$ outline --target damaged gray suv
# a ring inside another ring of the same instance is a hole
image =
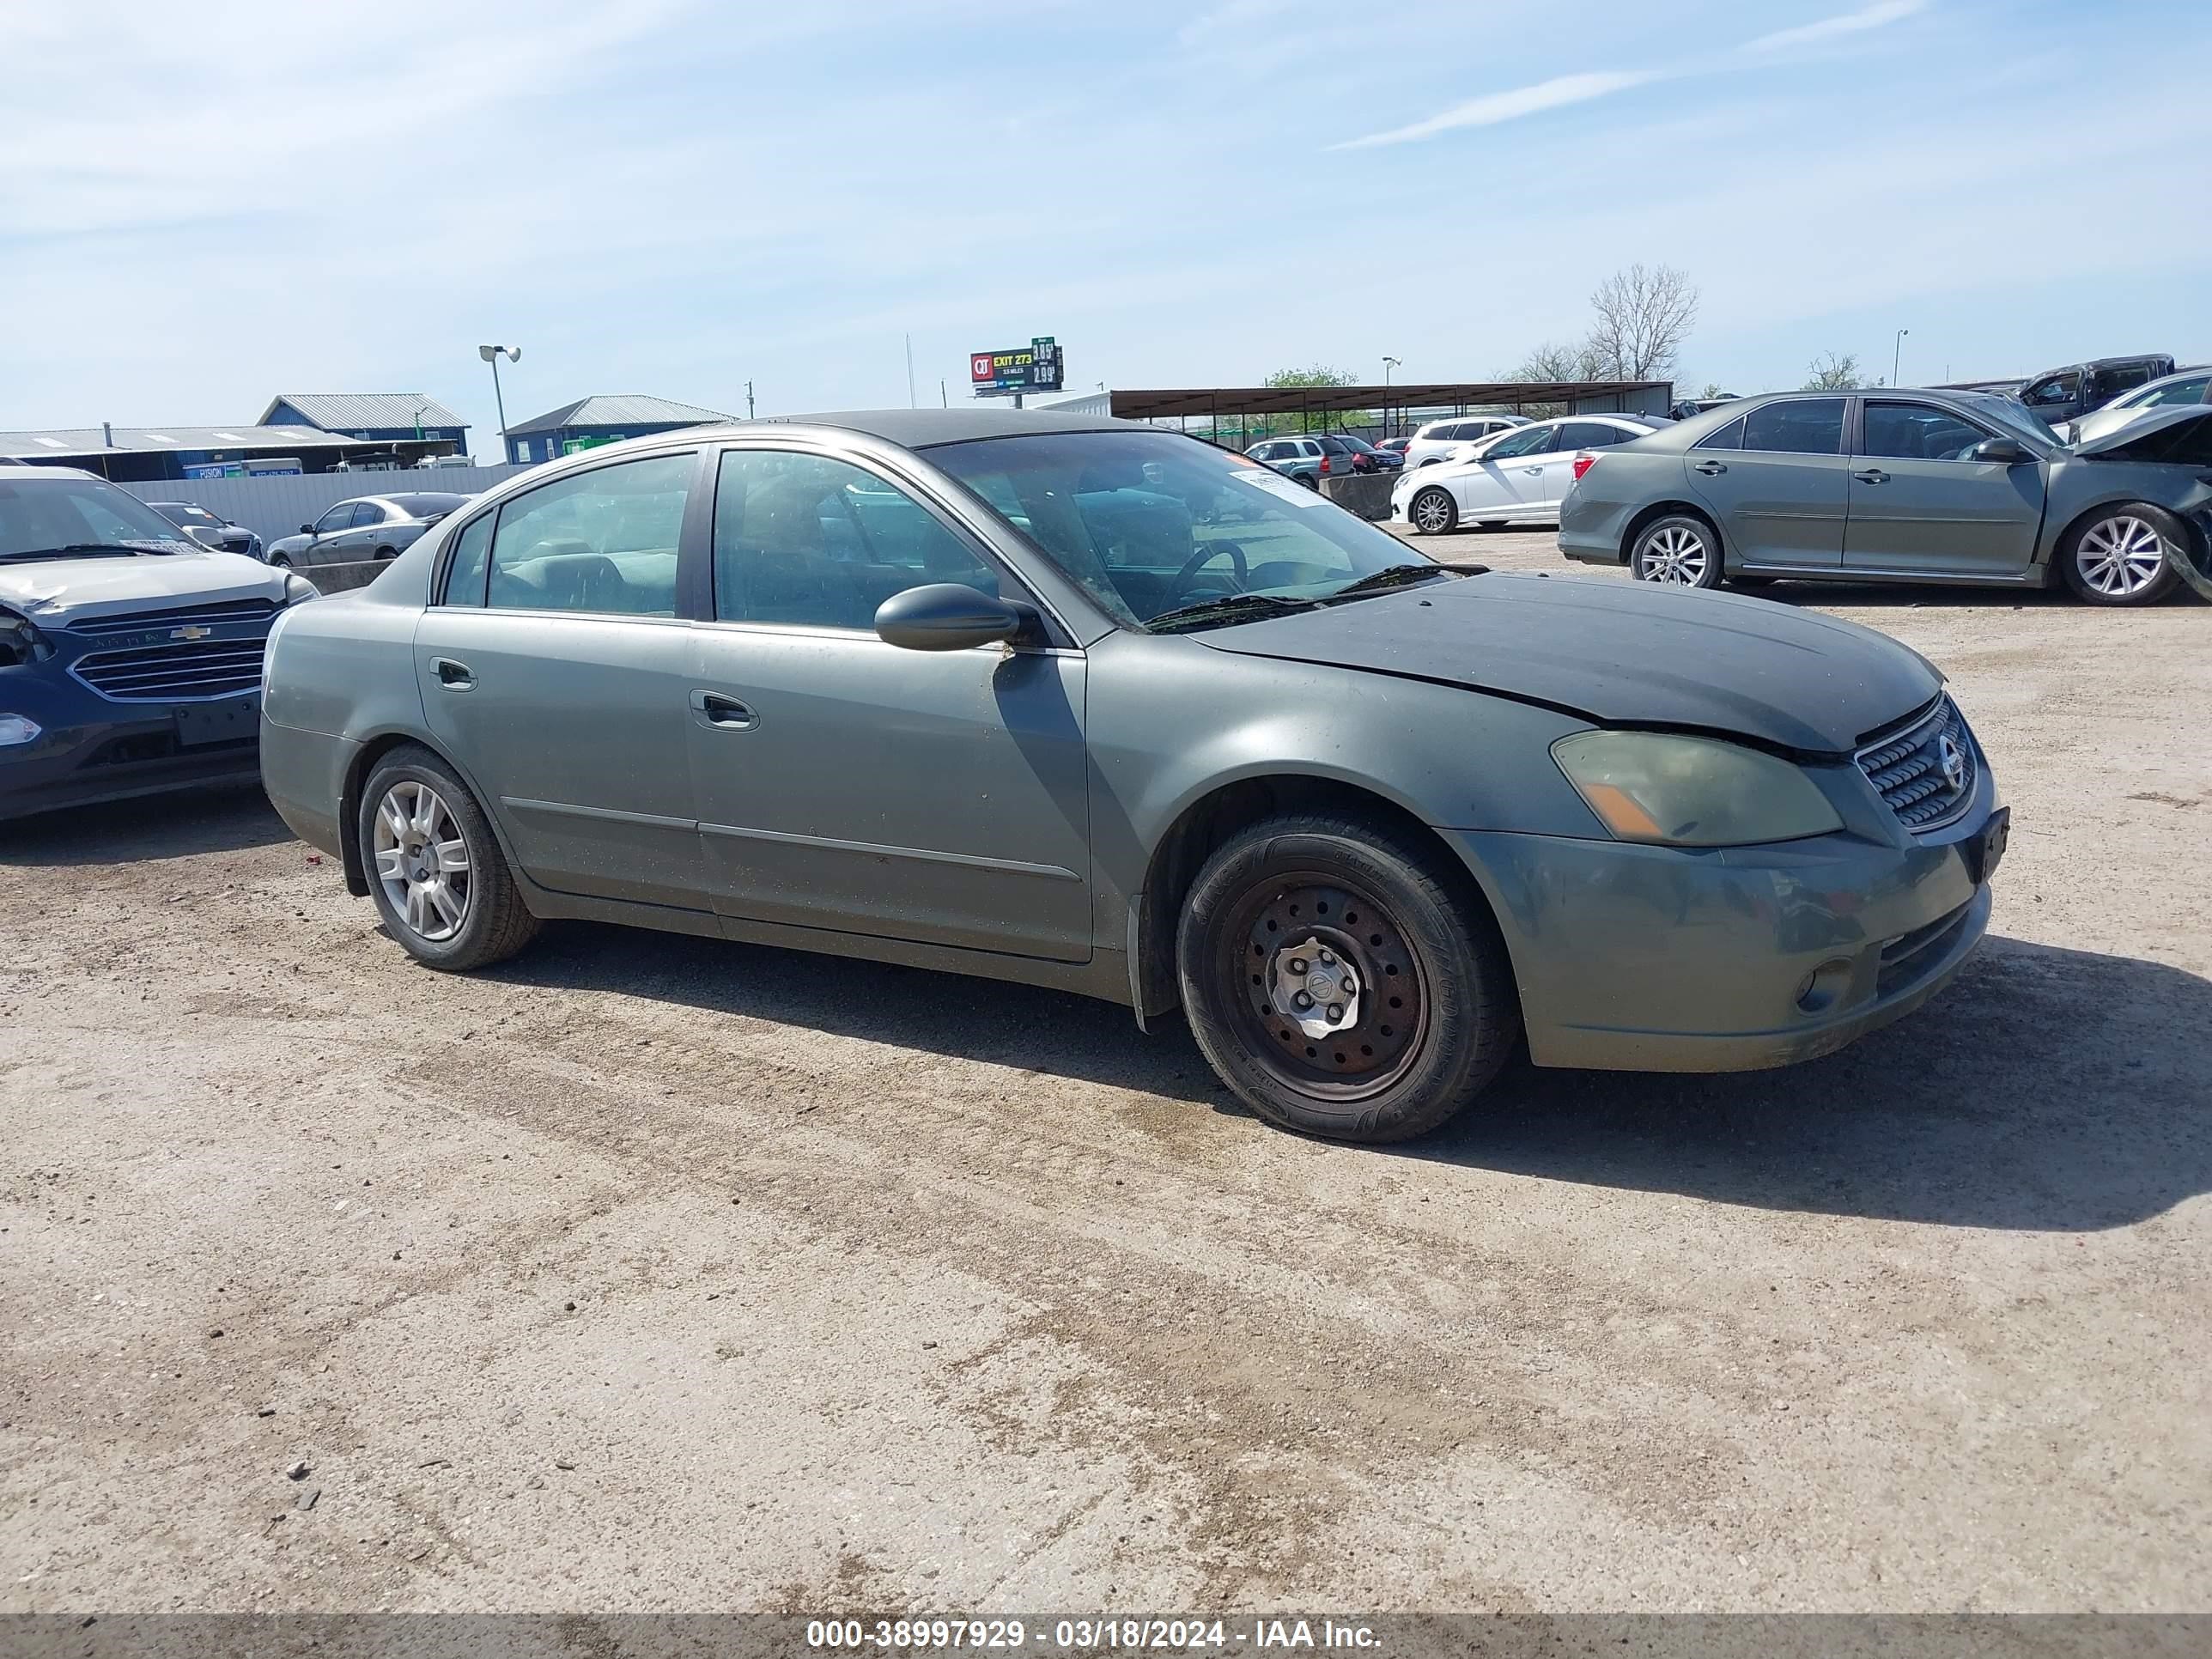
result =
[[[595,450],[508,482],[440,524],[363,591],[282,617],[270,644],[260,750],[268,793],[300,836],[331,853],[402,947],[435,969],[473,969],[521,950],[543,921],[581,917],[1025,981],[1130,1005],[1143,1026],[1179,1007],[1224,1083],[1268,1121],[1314,1134],[1382,1141],[1430,1130],[1479,1097],[1522,1040],[1538,1066],[1711,1071],[1776,1066],[1826,1053],[1918,1006],[1949,980],[1984,933],[2007,825],[1985,757],[1932,665],[1875,632],[1753,601],[1443,568],[1268,468],[1182,435],[1103,419],[966,410],[881,412],[696,428]]]

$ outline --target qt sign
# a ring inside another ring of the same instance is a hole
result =
[[[1064,383],[1061,354],[1053,337],[1039,337],[1027,348],[971,353],[971,392],[981,394],[1059,391]]]

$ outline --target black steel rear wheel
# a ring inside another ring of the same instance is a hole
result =
[[[1296,817],[1256,823],[1218,849],[1194,884],[1179,937],[1178,965],[1183,1006],[1202,1051],[1229,1087],[1268,1122],[1308,1133],[1373,1143],[1406,1139],[1433,1129],[1470,1102],[1502,1066],[1517,1030],[1517,1001],[1495,925],[1468,881],[1433,852],[1382,826],[1337,816]]]

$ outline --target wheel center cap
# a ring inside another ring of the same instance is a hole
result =
[[[1319,938],[1310,936],[1304,941],[1278,949],[1271,963],[1270,1000],[1278,1013],[1307,1036],[1320,1039],[1354,1027],[1359,1019],[1361,987],[1358,972]]]

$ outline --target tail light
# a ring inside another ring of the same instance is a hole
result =
[[[1331,458],[1325,453],[1321,457],[1318,471],[1321,476],[1328,476],[1331,471]]]
[[[1577,454],[1572,462],[1573,480],[1579,482],[1600,458],[1593,453],[1583,453]]]

